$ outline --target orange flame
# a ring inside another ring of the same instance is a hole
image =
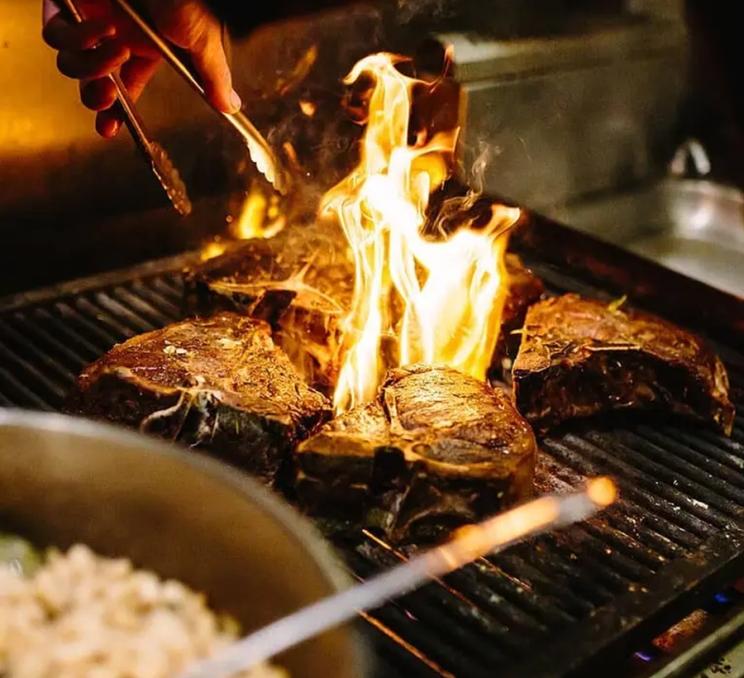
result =
[[[278,197],[275,193],[269,198],[259,189],[254,187],[247,195],[242,207],[241,213],[231,226],[231,234],[235,239],[244,240],[255,238],[270,238],[274,236],[284,228],[286,221],[279,208]]]
[[[483,380],[498,338],[506,288],[505,253],[508,229],[519,218],[519,210],[494,204],[490,223],[475,230],[465,223],[446,240],[434,241],[423,236],[430,194],[448,177],[448,158],[454,151],[459,130],[439,134],[409,146],[409,131],[412,89],[419,82],[402,74],[395,67],[404,59],[385,53],[369,56],[357,63],[344,82],[350,85],[366,74],[374,79],[359,167],[325,195],[321,210],[337,216],[352,250],[355,266],[355,284],[351,310],[345,321],[342,362],[333,402],[338,412],[372,400],[390,360],[382,355],[387,338],[394,338],[394,361],[401,365],[413,363],[444,364]]]

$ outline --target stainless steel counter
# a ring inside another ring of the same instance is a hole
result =
[[[704,180],[669,179],[639,189],[589,199],[548,211],[552,217],[604,240],[625,248],[719,289],[744,297],[744,194],[739,190]]]

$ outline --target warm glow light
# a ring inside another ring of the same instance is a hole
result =
[[[225,243],[220,240],[213,240],[205,245],[201,250],[200,257],[203,262],[217,257],[224,253],[226,248]]]
[[[307,100],[300,100],[299,105],[301,112],[306,116],[311,118],[315,115],[317,108],[315,104],[311,101]]]
[[[278,196],[274,195],[269,199],[260,189],[254,188],[247,195],[240,214],[231,227],[231,233],[234,238],[241,240],[256,238],[271,238],[284,228],[285,220],[278,207]]]
[[[587,482],[587,494],[592,501],[599,506],[603,507],[608,506],[616,500],[618,492],[615,484],[610,478],[604,477],[600,477]]]
[[[474,228],[466,222],[444,241],[423,236],[429,197],[447,178],[459,130],[436,134],[428,140],[421,133],[413,146],[408,143],[412,88],[419,82],[402,74],[395,67],[404,59],[388,54],[374,54],[358,62],[345,81],[350,85],[366,74],[374,80],[359,166],[324,197],[322,210],[338,217],[354,256],[355,284],[351,310],[344,323],[342,364],[333,401],[338,412],[373,399],[385,370],[393,364],[405,365],[418,362],[447,365],[484,380],[498,337],[506,289],[505,252],[509,228],[519,219],[519,210],[494,204],[490,223]]]

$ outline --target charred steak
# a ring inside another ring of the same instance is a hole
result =
[[[711,423],[729,435],[733,426],[734,408],[728,397],[728,377],[722,362],[699,338],[676,326],[652,315],[569,294],[537,303],[527,313],[520,349],[513,370],[514,390],[518,409],[536,428],[545,429],[566,420],[613,410],[632,408],[659,410],[688,416]]]
[[[224,312],[207,320],[187,320],[131,339],[117,346],[83,372],[69,401],[67,410],[137,428],[190,445],[203,447],[272,483],[295,445],[331,415],[330,403],[324,397],[304,384],[283,352],[275,346],[266,323]]]
[[[312,386],[327,394],[331,393],[336,382],[341,336],[340,323],[350,307],[354,282],[354,268],[340,244],[341,235],[326,232],[319,226],[287,228],[272,239],[253,239],[234,244],[223,254],[187,272],[187,297],[190,308],[206,316],[219,309],[236,310],[271,323],[275,341],[289,356],[295,366]],[[497,378],[508,375],[519,345],[519,338],[511,333],[521,327],[528,307],[542,296],[544,289],[542,281],[523,265],[518,256],[510,253],[505,260],[509,276],[509,289],[504,307],[501,332],[493,358],[492,371]]]
[[[542,280],[523,264],[519,256],[509,252],[506,256],[506,267],[508,274],[508,290],[504,306],[501,322],[501,330],[492,361],[491,375],[497,379],[503,378],[508,382],[511,377],[511,367],[519,349],[520,339],[516,331],[522,328],[529,307],[541,299],[545,291]]]
[[[343,238],[337,233],[328,234],[319,226],[287,228],[271,239],[254,239],[237,243],[221,255],[186,273],[187,300],[192,310],[207,316],[219,309],[237,310],[270,323],[275,339],[310,384],[330,393],[336,376],[339,341],[339,324],[350,305],[354,276],[353,266],[340,242]]]
[[[507,394],[452,369],[415,366],[390,371],[375,402],[353,410],[326,424],[317,434],[301,444],[296,454],[297,472],[296,488],[300,505],[315,515],[343,515],[365,526],[380,530],[393,540],[434,537],[444,528],[477,520],[531,495],[537,444],[530,426],[517,412]]]

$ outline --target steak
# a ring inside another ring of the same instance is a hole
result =
[[[295,366],[309,383],[327,393],[331,392],[337,374],[340,336],[339,324],[350,305],[354,281],[353,265],[346,255],[346,249],[338,244],[343,240],[339,233],[328,234],[319,226],[287,228],[271,239],[254,239],[236,243],[223,254],[186,273],[187,300],[191,310],[207,316],[220,309],[235,310],[266,321],[271,325],[275,341],[289,356]]]
[[[272,239],[253,239],[234,244],[223,254],[186,273],[187,300],[190,309],[206,316],[220,309],[236,310],[271,323],[275,341],[288,355],[298,370],[313,387],[329,395],[332,391],[338,375],[341,337],[340,323],[350,308],[354,283],[354,267],[339,243],[342,239],[338,233],[327,233],[319,226],[287,228]],[[509,275],[509,289],[503,311],[501,332],[492,362],[492,375],[508,378],[519,344],[519,337],[511,333],[521,327],[528,307],[543,295],[543,282],[524,266],[516,254],[507,254],[506,264]]]
[[[67,410],[135,428],[192,446],[204,448],[273,484],[295,445],[331,416],[330,404],[325,397],[308,387],[298,375],[285,354],[273,344],[268,324],[224,311],[210,319],[184,321],[131,339],[115,347],[83,372],[68,402]]]
[[[414,366],[389,371],[375,401],[341,415],[299,446],[296,455],[296,488],[298,501],[306,511],[317,516],[344,516],[362,526],[380,531],[394,541],[437,537],[443,529],[481,519],[531,495],[537,445],[531,428],[516,410],[507,394],[452,369]]]
[[[511,253],[506,254],[506,267],[508,274],[508,290],[504,305],[501,322],[501,328],[490,371],[491,377],[497,379],[503,378],[507,383],[510,381],[513,361],[517,354],[520,343],[520,337],[517,331],[522,329],[528,308],[542,298],[545,290],[542,280],[525,266],[518,255]]]
[[[569,294],[536,303],[527,313],[521,344],[513,369],[514,392],[519,411],[541,431],[566,420],[615,410],[632,409],[658,410],[690,417],[713,424],[726,434],[731,434],[735,410],[728,396],[728,377],[723,363],[700,338],[655,316],[634,310],[623,310],[616,305]]]

